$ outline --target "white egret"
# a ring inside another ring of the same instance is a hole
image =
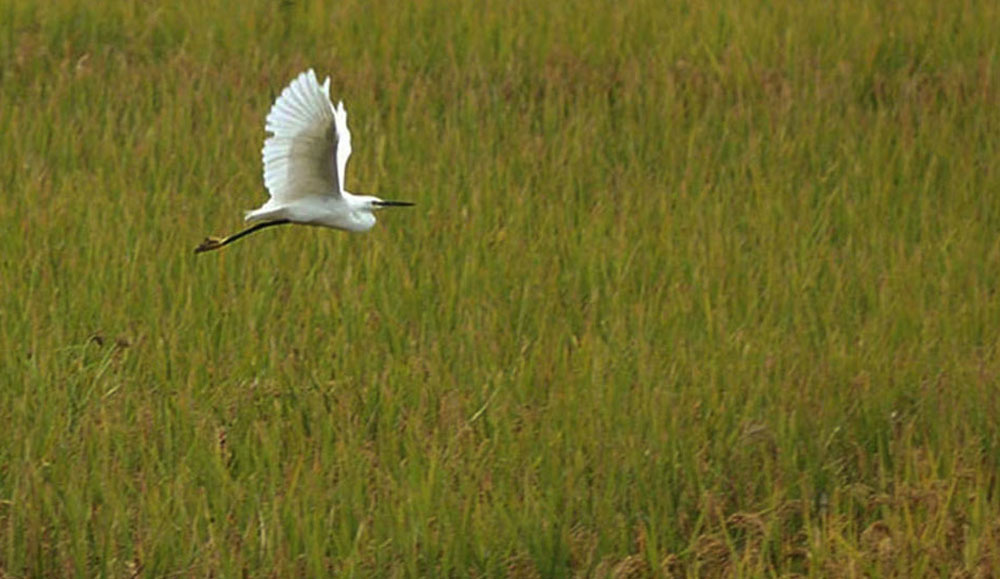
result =
[[[227,237],[209,237],[195,249],[196,253],[218,249],[256,231],[272,226],[293,223],[327,227],[354,232],[366,232],[377,222],[373,212],[384,207],[414,205],[410,202],[384,200],[373,196],[352,194],[345,189],[345,171],[351,152],[351,135],[347,125],[347,114],[341,101],[334,107],[329,95],[330,78],[320,85],[313,70],[309,69],[291,82],[276,100],[266,118],[265,130],[273,134],[266,139],[262,150],[264,183],[270,194],[270,199],[261,207],[246,213],[245,220],[257,224]]]

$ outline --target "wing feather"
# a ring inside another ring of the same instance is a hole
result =
[[[351,140],[351,134],[347,125],[347,114],[342,101],[339,101],[337,106],[334,110],[334,114],[336,130],[339,139],[336,156],[337,166],[337,172],[339,179],[340,192],[344,194],[346,185],[346,167],[352,151]]]
[[[276,100],[267,116],[265,130],[273,134],[265,140],[262,152],[264,181],[273,201],[283,203],[314,195],[339,196],[341,190],[337,167],[342,167],[340,149],[344,139],[338,137],[339,124],[336,120],[336,113],[329,99],[329,77],[321,86],[311,68],[294,79]],[[347,141],[349,155],[349,133]]]

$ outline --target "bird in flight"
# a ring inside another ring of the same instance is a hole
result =
[[[342,101],[334,107],[329,95],[330,78],[320,85],[313,70],[309,69],[291,82],[276,100],[266,118],[265,130],[272,134],[266,139],[262,150],[264,183],[270,194],[270,199],[258,209],[246,212],[245,220],[256,224],[228,237],[209,237],[194,250],[199,253],[218,249],[252,233],[268,227],[293,223],[327,227],[354,232],[364,232],[372,228],[376,221],[374,212],[384,207],[413,206],[412,202],[384,200],[374,196],[352,194],[345,189],[345,171],[351,152],[351,135],[347,125],[347,114]]]

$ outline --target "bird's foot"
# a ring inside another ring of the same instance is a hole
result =
[[[219,248],[224,245],[224,238],[214,237],[207,237],[199,246],[195,248],[195,253],[199,253],[214,250]]]

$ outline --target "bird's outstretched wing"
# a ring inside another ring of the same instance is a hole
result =
[[[264,169],[264,182],[274,202],[286,202],[313,195],[339,196],[343,189],[343,173],[351,150],[349,133],[346,126],[346,115],[341,104],[339,110],[335,110],[329,99],[329,77],[320,85],[314,72],[311,68],[294,79],[275,101],[266,119],[266,130],[273,134],[265,140],[262,154]]]
[[[339,182],[339,189],[341,193],[345,193],[346,179],[345,181],[347,163],[352,152],[351,141],[351,134],[347,125],[347,114],[342,101],[338,101],[337,107],[333,109],[335,118],[336,133],[338,138],[338,143],[336,155],[337,165],[337,171]]]

